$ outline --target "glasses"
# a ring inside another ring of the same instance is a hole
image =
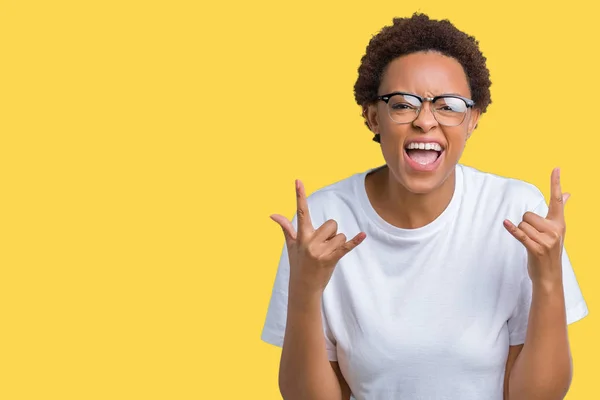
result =
[[[438,123],[445,126],[459,126],[464,120],[469,108],[474,106],[474,101],[457,95],[444,95],[426,98],[413,94],[398,92],[378,96],[378,100],[384,101],[387,105],[388,112],[391,119],[398,124],[403,124],[410,123],[416,120],[422,108],[422,104],[427,101],[431,102],[431,109],[434,116]]]

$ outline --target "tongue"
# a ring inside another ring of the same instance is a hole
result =
[[[410,150],[407,150],[407,153],[410,158],[421,165],[425,165],[430,164],[436,161],[438,155],[437,151],[431,150],[419,150],[414,149]]]

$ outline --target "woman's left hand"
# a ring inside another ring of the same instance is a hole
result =
[[[560,170],[556,168],[552,171],[551,180],[551,196],[548,215],[544,218],[532,212],[526,212],[521,223],[517,226],[508,220],[504,220],[504,227],[518,240],[526,247],[528,254],[528,272],[533,283],[548,284],[562,283],[562,253],[566,227],[564,215],[564,206],[570,194],[562,192],[560,182]]]

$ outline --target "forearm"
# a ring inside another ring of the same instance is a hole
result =
[[[306,400],[336,400],[341,399],[342,394],[339,382],[327,356],[321,313],[321,299],[317,296],[308,299],[294,300],[295,296],[290,292],[288,308],[287,322],[279,375],[279,385],[282,396],[287,400],[301,399]]]
[[[516,360],[509,377],[509,400],[528,400],[541,399],[546,400],[563,399],[567,392],[570,385],[572,373],[571,355],[569,347],[564,294],[562,282],[557,282],[553,284],[533,284],[533,294],[526,338],[523,348]]]

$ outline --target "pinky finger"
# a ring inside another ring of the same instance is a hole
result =
[[[351,251],[361,243],[366,238],[366,234],[363,232],[359,232],[356,236],[339,247],[332,253],[338,258],[342,257]]]
[[[509,220],[504,220],[503,224],[510,234],[523,244],[527,249],[533,252],[537,252],[540,245],[533,240],[522,230],[516,226]]]

